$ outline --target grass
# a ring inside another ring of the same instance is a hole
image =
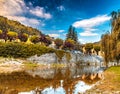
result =
[[[25,68],[29,69],[33,68],[38,67],[38,64],[37,63],[27,62],[23,62]]]
[[[50,67],[55,67],[62,68],[66,66],[65,64],[60,64],[56,63],[58,64],[54,63],[50,65],[52,66]]]
[[[120,66],[113,66],[115,67],[111,67],[105,71],[104,76],[105,74],[105,78],[102,83],[103,84],[98,85],[97,88],[101,89],[99,90],[108,91],[119,91],[120,89]]]

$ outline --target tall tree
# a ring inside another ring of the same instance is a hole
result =
[[[115,61],[115,59],[118,63],[119,62],[120,54],[119,50],[120,46],[120,10],[116,11],[118,12],[114,11],[112,12],[111,15],[111,27],[112,25],[111,33],[107,33],[103,35],[101,41],[102,51],[104,51],[105,61],[106,63],[110,61]]]
[[[102,35],[101,46],[102,46],[102,50],[104,53],[104,57],[106,66],[108,66],[108,64],[110,60],[110,34],[107,32],[106,34]]]
[[[78,40],[77,32],[76,32],[74,27],[71,25],[68,30],[67,37],[66,35],[66,40],[69,39],[74,40],[76,43]]]

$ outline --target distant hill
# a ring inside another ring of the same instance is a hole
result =
[[[38,30],[34,28],[26,26],[17,21],[9,20],[8,18],[1,16],[0,17],[0,30],[2,30],[4,32],[9,31],[7,30],[13,31],[19,33],[27,33],[29,35],[41,35],[41,31]]]

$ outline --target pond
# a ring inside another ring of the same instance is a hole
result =
[[[0,94],[77,94],[82,93],[89,89],[95,85],[97,81],[102,78],[102,73],[104,70],[104,69],[98,66],[92,66],[79,65],[72,67],[72,66],[61,68],[57,67],[44,69],[40,69],[38,68],[26,70],[25,71],[15,72],[8,74],[0,74]],[[11,92],[13,93],[10,93]]]

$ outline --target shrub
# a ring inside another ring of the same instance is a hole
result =
[[[0,39],[2,39],[2,33],[3,33],[1,29],[0,31]]]
[[[55,53],[58,58],[59,63],[61,61],[63,56],[65,55],[65,51],[63,50],[56,50]]]
[[[75,46],[75,41],[70,39],[67,39],[64,44],[63,47],[63,49],[68,50],[73,50]]]
[[[38,54],[36,55],[41,55],[47,53],[51,53],[55,51],[54,49],[43,46],[39,44],[33,44],[19,43],[9,42],[7,43],[0,43],[0,56],[7,57],[21,58],[25,58]]]
[[[15,32],[9,31],[7,34],[7,38],[11,41],[17,38],[18,34]]]
[[[55,53],[58,59],[58,62],[62,62],[61,61],[64,56],[66,56],[67,61],[68,63],[71,59],[72,58],[70,53],[63,50],[56,50]]]
[[[36,43],[40,42],[40,40],[39,36],[34,35],[32,36],[31,36],[30,40],[31,42],[36,44]]]
[[[28,38],[28,34],[24,33],[20,34],[19,33],[18,37],[22,42],[26,42]]]
[[[58,49],[61,48],[59,47],[63,45],[63,40],[58,38],[56,40],[55,38],[55,43]]]
[[[42,35],[40,38],[40,42],[44,43],[46,46],[50,45],[52,42],[50,38],[45,36],[46,35]]]

